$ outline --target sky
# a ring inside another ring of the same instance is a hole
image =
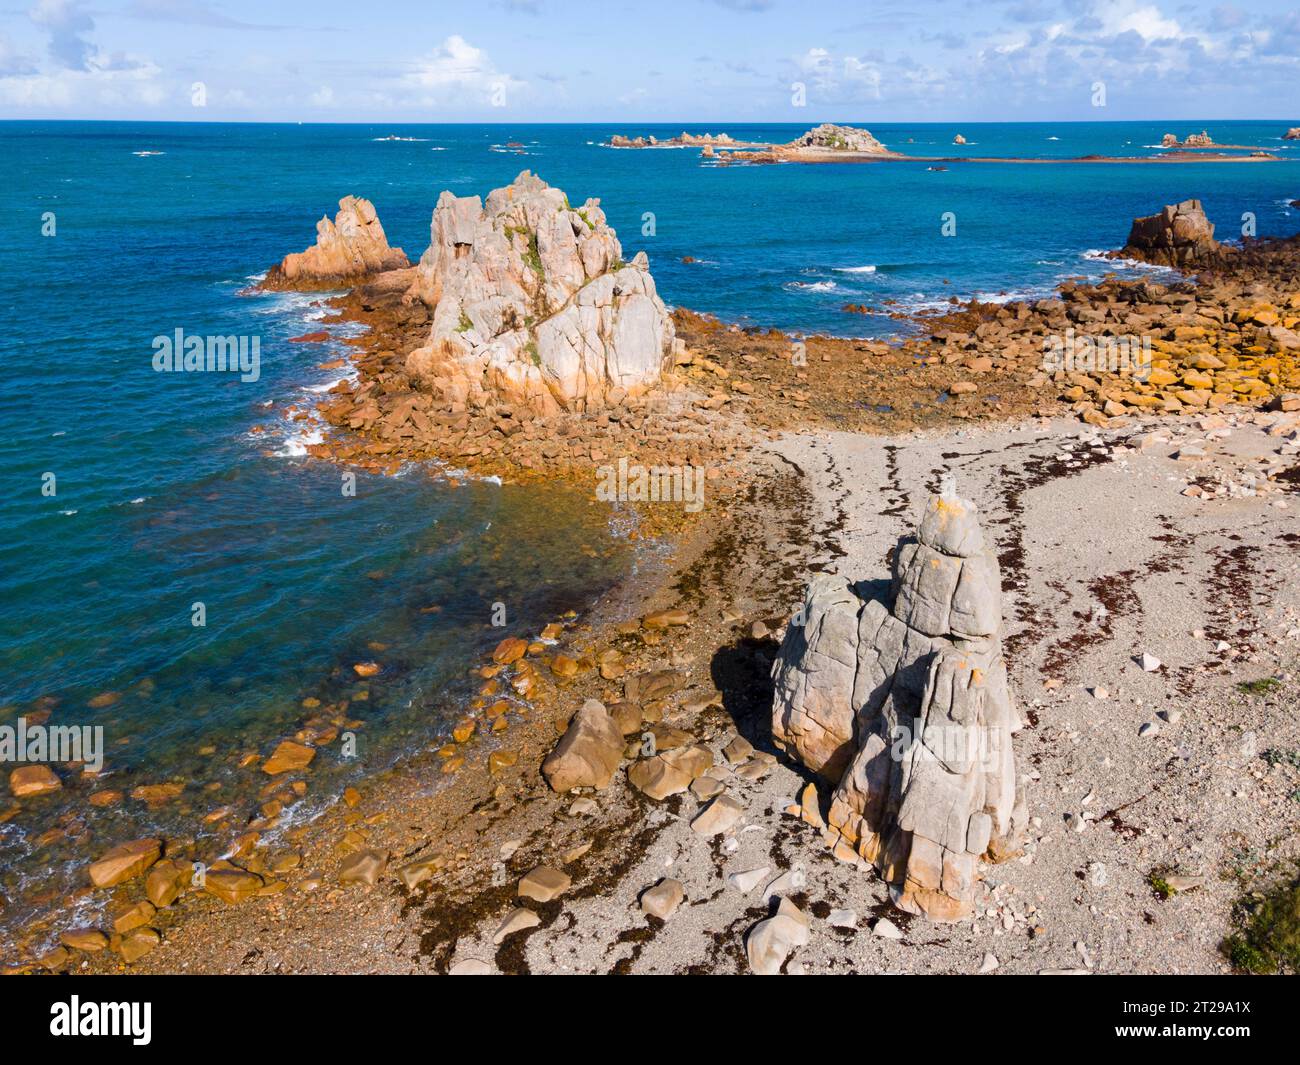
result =
[[[0,11],[0,119],[92,119],[332,122],[791,122],[986,121],[1262,118],[1300,124],[1300,1],[1254,0],[1202,4],[1159,0],[605,0],[476,0],[470,3],[392,0],[110,0],[20,0]]]

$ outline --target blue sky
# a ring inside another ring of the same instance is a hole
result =
[[[1200,4],[1155,0],[940,0],[828,2],[813,0],[483,0],[467,3],[331,0],[21,0],[0,12],[0,118],[77,118],[246,121],[609,121],[614,122],[1027,120],[1268,118],[1300,123],[1300,6],[1271,0]],[[1093,106],[1097,82],[1105,85],[1105,109]],[[793,105],[796,84],[804,86],[805,107]]]

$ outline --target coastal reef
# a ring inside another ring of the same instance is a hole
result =
[[[985,543],[974,506],[957,496],[953,479],[946,475],[939,493],[928,500],[915,537],[903,538],[894,553],[892,586],[888,601],[866,596],[840,576],[820,574],[812,579],[802,611],[788,628],[773,670],[772,732],[776,745],[827,780],[838,781],[823,838],[840,860],[870,863],[890,885],[892,902],[902,910],[941,921],[955,921],[971,913],[978,859],[1011,857],[1026,817],[1023,800],[1018,800],[1011,737],[1021,726],[1007,680],[1002,650],[1001,580],[997,560]]]

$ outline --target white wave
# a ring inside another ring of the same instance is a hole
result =
[[[356,379],[357,375],[355,370],[324,383],[304,387],[303,391],[310,394],[317,395],[327,394],[335,388],[338,384]]]
[[[834,281],[804,282],[795,281],[787,283],[784,287],[787,289],[819,293],[831,292],[836,290],[838,286]]]
[[[1103,263],[1114,269],[1122,268],[1127,269],[1163,272],[1169,272],[1171,268],[1134,259],[1113,257],[1103,250],[1097,249],[1091,249],[1080,253],[1080,257],[1091,262]]]
[[[372,138],[374,142],[426,142],[428,138],[407,137],[392,135]]]
[[[319,426],[313,425],[298,432],[292,434],[285,440],[283,449],[275,453],[278,457],[300,457],[306,455],[308,447],[320,444],[324,441],[323,431]]]
[[[165,154],[163,151],[144,150],[142,151],[136,151],[132,153],[134,156],[141,157],[161,156]]]
[[[65,516],[72,516],[78,513],[78,509],[70,509],[68,510],[60,510],[58,514]]]
[[[836,272],[851,274],[874,274],[877,270],[877,266],[870,264],[850,267],[834,268]]]

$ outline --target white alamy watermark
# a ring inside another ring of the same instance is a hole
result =
[[[681,504],[688,513],[698,513],[704,507],[705,469],[700,466],[645,466],[629,463],[626,458],[620,458],[616,464],[597,467],[596,499],[603,502],[668,502]]]
[[[898,763],[919,743],[926,751],[946,764],[958,764],[977,765],[986,772],[994,771],[1003,763],[1001,758],[1005,737],[1002,730],[983,726],[953,725],[927,725],[918,736],[907,725],[896,725],[891,730],[891,758]]]
[[[52,1036],[86,1037],[91,1036],[131,1037],[133,1045],[142,1046],[151,1043],[151,1003],[82,1001],[77,995],[71,995],[69,1001],[54,1002],[50,1008],[51,1017],[49,1031]]]
[[[188,335],[178,326],[171,335],[161,334],[153,338],[152,345],[154,352],[152,363],[155,372],[196,372],[239,373],[241,382],[254,383],[260,378],[260,336],[234,335]]]
[[[1087,334],[1077,335],[1072,327],[1063,334],[1050,334],[1043,339],[1044,358],[1042,368],[1046,373],[1069,372],[1090,373],[1094,372],[1127,373],[1136,380],[1143,381],[1149,376],[1152,368],[1152,343],[1149,335],[1097,336]]]
[[[16,725],[0,725],[0,763],[82,763],[93,772],[97,773],[102,769],[104,755],[103,726],[60,726],[28,725],[25,717],[19,717]]]

